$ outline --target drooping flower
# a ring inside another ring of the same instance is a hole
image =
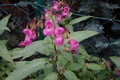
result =
[[[24,45],[27,46],[31,44],[32,43],[32,39],[31,41],[30,37],[26,36],[24,41]]]
[[[60,23],[62,19],[62,16],[60,14],[56,14],[56,18],[58,23]]]
[[[69,12],[70,10],[69,6],[65,6],[67,7],[64,7],[62,14],[63,17],[68,17]]]
[[[25,36],[25,37],[24,41],[23,41],[18,45],[22,47],[30,45],[32,42],[32,41],[29,36]]]
[[[61,27],[56,27],[54,31],[55,38],[56,37],[58,37],[63,35],[65,31],[65,29]]]
[[[37,37],[34,31],[33,30],[31,37],[32,40],[36,40],[37,38]]]
[[[45,28],[50,28],[54,27],[54,22],[51,20],[47,19],[45,22]]]
[[[46,36],[52,36],[54,33],[54,29],[52,28],[46,28],[43,30],[43,34]]]
[[[70,49],[73,50],[77,50],[79,46],[79,44],[76,40],[72,39],[71,38],[68,42],[69,45],[70,43]]]
[[[120,70],[117,70],[116,72],[117,76],[120,76]]]
[[[32,40],[36,40],[37,36],[36,37],[35,31],[34,31],[30,29],[26,28],[24,29],[23,30],[24,35],[25,33],[25,37],[24,41],[20,42],[19,45],[20,46],[22,47],[30,45],[32,42]]]
[[[35,32],[30,29],[25,29],[24,28],[23,33],[29,37],[34,40],[37,38]]]
[[[55,37],[54,41],[54,45],[55,44],[59,46],[62,46],[64,42],[64,41],[63,37]]]
[[[59,5],[58,1],[53,1],[53,4],[52,9],[56,11],[59,11]]]

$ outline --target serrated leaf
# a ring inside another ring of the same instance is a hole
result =
[[[8,76],[6,79],[7,80],[21,80],[28,76],[29,75],[45,67],[45,64],[48,62],[47,59],[43,58],[39,59],[36,59],[32,61],[31,61],[27,64],[24,65],[20,67],[15,70],[9,75]]]
[[[93,31],[86,30],[84,31],[78,31],[71,34],[70,35],[70,39],[74,39],[78,41],[79,42],[80,42],[84,40],[97,34],[99,34],[97,32]],[[65,42],[66,43],[68,40]]]
[[[120,62],[120,57],[115,56],[111,56],[110,59],[118,66],[116,67],[120,67],[120,63],[119,60]]]
[[[4,30],[9,30],[10,31],[8,27],[7,26],[8,21],[10,17],[10,15],[9,15],[5,17],[1,20],[0,21],[0,34],[2,34]]]
[[[11,62],[12,62],[12,59],[10,54],[6,47],[6,45],[7,41],[5,40],[1,40],[0,43],[0,56],[6,60],[7,60]]]
[[[70,25],[74,25],[75,24],[86,20],[92,17],[93,16],[85,16],[81,17],[74,19],[69,22]]]
[[[41,53],[42,54],[44,54],[49,55],[50,51],[50,47],[51,48],[54,46],[49,46],[49,44],[47,44],[43,41],[36,41],[34,42],[30,45],[25,47],[23,50],[18,52],[18,54],[21,54],[17,56],[22,57],[23,55],[23,59],[24,59],[31,56],[32,55],[37,51]]]
[[[43,79],[44,80],[57,80],[58,78],[58,74],[54,72],[50,74]]]
[[[78,79],[76,75],[71,71],[69,70],[65,70],[65,72],[63,74],[67,80],[81,80],[79,79]]]
[[[93,63],[89,63],[87,66],[88,69],[95,70],[104,70],[104,69],[101,65]]]

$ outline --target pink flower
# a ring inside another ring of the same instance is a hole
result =
[[[18,46],[23,47],[24,47],[24,41],[21,41]]]
[[[57,22],[60,23],[62,19],[62,16],[60,14],[56,14]]]
[[[23,33],[27,35],[31,35],[32,31],[32,30],[25,28],[27,29],[23,29]]]
[[[46,28],[50,28],[54,27],[54,22],[51,20],[47,19],[45,22],[45,26]]]
[[[37,38],[35,32],[30,29],[25,29],[24,28],[23,33],[29,37],[34,40]]]
[[[33,30],[31,37],[30,35],[31,39],[36,40],[37,37],[34,31]]]
[[[50,15],[52,15],[52,13],[49,9],[45,9],[45,19],[49,19]]]
[[[65,30],[65,29],[61,27],[57,27],[56,29],[55,27],[54,33],[56,37],[62,36],[64,34]]]
[[[64,6],[64,9],[62,13],[63,18],[64,17],[68,17],[68,16],[70,9],[67,5],[65,8]]]
[[[23,41],[18,45],[22,47],[30,45],[32,43],[32,39],[31,41],[30,37],[26,36],[25,37],[24,41]]]
[[[46,36],[52,36],[54,33],[54,29],[52,28],[46,28],[43,30],[43,34]]]
[[[70,49],[73,50],[77,50],[79,46],[79,44],[76,40],[72,39],[71,38],[68,42],[69,45],[70,43]]]
[[[59,46],[62,46],[64,42],[64,41],[63,37],[57,37],[54,39],[54,43]]]
[[[27,46],[31,44],[32,43],[32,39],[31,41],[30,37],[26,36],[24,41],[24,45]]]
[[[59,11],[59,5],[58,1],[53,1],[53,5],[52,9],[56,11]]]
[[[120,70],[117,70],[116,72],[117,76],[120,76]]]

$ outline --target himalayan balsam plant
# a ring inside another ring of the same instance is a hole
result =
[[[120,60],[119,57],[112,56],[110,58],[112,61],[108,61],[104,59],[99,59],[98,57],[91,55],[89,55],[80,43],[81,41],[86,39],[99,33],[97,33],[97,32],[85,30],[86,31],[78,31],[74,32],[73,29],[73,25],[77,23],[85,20],[89,18],[91,18],[91,16],[85,16],[74,19],[71,18],[72,13],[70,12],[70,8],[67,4],[63,6],[61,1],[53,1],[53,5],[48,8],[45,9],[43,17],[37,21],[34,21],[29,25],[24,29],[23,30],[24,35],[25,33],[25,38],[18,44],[19,48],[16,48],[12,50],[7,51],[6,45],[7,41],[5,40],[0,40],[0,55],[2,58],[2,62],[4,62],[5,63],[1,64],[2,66],[6,65],[7,67],[6,68],[0,67],[1,71],[6,71],[3,73],[4,72],[0,73],[3,75],[5,74],[9,76],[4,77],[0,77],[1,80],[52,80],[114,80],[114,76],[115,77],[119,78],[120,74],[120,70],[119,69],[120,65],[118,61]],[[4,30],[8,30],[10,31],[6,26],[8,20],[10,16],[10,15],[1,20],[0,23],[0,34],[2,34]],[[43,34],[45,35],[45,39],[43,40],[37,40],[36,27],[40,26],[43,30]],[[116,64],[116,67],[113,71],[112,67],[113,62]],[[26,59],[31,58],[29,61]],[[45,55],[42,58],[41,55]],[[42,26],[43,23],[44,28]],[[33,57],[36,56],[38,57]]]

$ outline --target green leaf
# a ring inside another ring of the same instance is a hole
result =
[[[16,63],[12,64],[15,68],[17,68],[21,67],[26,64],[30,62],[28,61],[21,61],[17,62],[14,62]],[[15,64],[15,65],[14,66],[14,64]]]
[[[74,25],[75,24],[86,20],[92,17],[93,16],[85,16],[81,17],[74,19],[69,22],[70,25]]]
[[[100,60],[98,57],[94,56],[90,56],[89,59],[89,61],[93,62],[91,61],[99,62]]]
[[[23,55],[23,59],[24,59],[31,56],[32,55],[37,51],[41,53],[42,54],[49,55],[52,50],[51,48],[54,46],[50,46],[52,45],[46,43],[43,41],[36,41],[31,44],[32,45],[27,46],[22,50],[17,53],[19,55],[14,56],[14,58],[22,57]]]
[[[12,62],[12,59],[10,54],[6,47],[6,45],[7,41],[5,40],[0,40],[0,56],[6,60],[7,60],[11,62]]]
[[[10,17],[10,15],[9,15],[5,17],[1,20],[0,21],[0,34],[2,34],[4,30],[9,30],[10,31],[8,27],[7,26],[8,21]]]
[[[6,79],[7,80],[21,80],[28,76],[29,75],[45,67],[45,64],[48,62],[47,59],[43,58],[39,59],[36,59],[32,61],[31,61],[27,64],[24,65],[20,67],[15,70],[9,75],[8,76]]]
[[[78,40],[76,41],[80,42],[84,40],[97,34],[98,34],[98,32],[87,30],[83,30],[85,31],[78,31],[71,34],[70,33],[70,38],[73,39]],[[67,42],[66,40],[65,44]]]
[[[84,47],[80,45],[78,48],[78,50],[80,53],[81,54],[87,56],[88,56],[88,54]]]
[[[43,69],[42,67],[42,69],[44,73],[45,74],[41,74],[35,79],[38,80],[42,80],[48,75],[53,72],[53,64],[49,63],[48,64],[47,63]]]
[[[62,66],[66,65],[66,64],[68,61],[65,57],[64,55],[60,54],[58,56],[58,61],[57,61],[60,66]]]
[[[115,63],[117,67],[120,67],[120,57],[115,56],[111,56],[110,59]]]
[[[68,31],[71,33],[73,33],[73,26],[71,25],[66,25],[65,27],[67,30]]]
[[[58,74],[54,72],[50,74],[43,79],[44,80],[57,80],[58,78]]]
[[[79,80],[75,74],[71,71],[69,70],[65,70],[65,72],[63,74],[67,80]]]
[[[77,60],[79,64],[81,67],[81,69],[83,65],[84,67],[85,62],[83,58],[82,59],[82,55],[78,55],[77,58]]]
[[[104,70],[104,69],[101,65],[93,63],[89,63],[87,66],[88,69],[95,70]]]
[[[67,60],[71,62],[73,62],[73,58],[72,54],[66,52],[62,52],[62,53]]]
[[[71,64],[67,64],[66,67],[67,70],[74,70],[75,71],[81,69],[83,67],[78,63],[69,63]]]
[[[23,56],[24,55],[20,52],[25,48],[16,48],[12,50],[10,50],[11,57],[12,55],[12,59],[15,59]]]

